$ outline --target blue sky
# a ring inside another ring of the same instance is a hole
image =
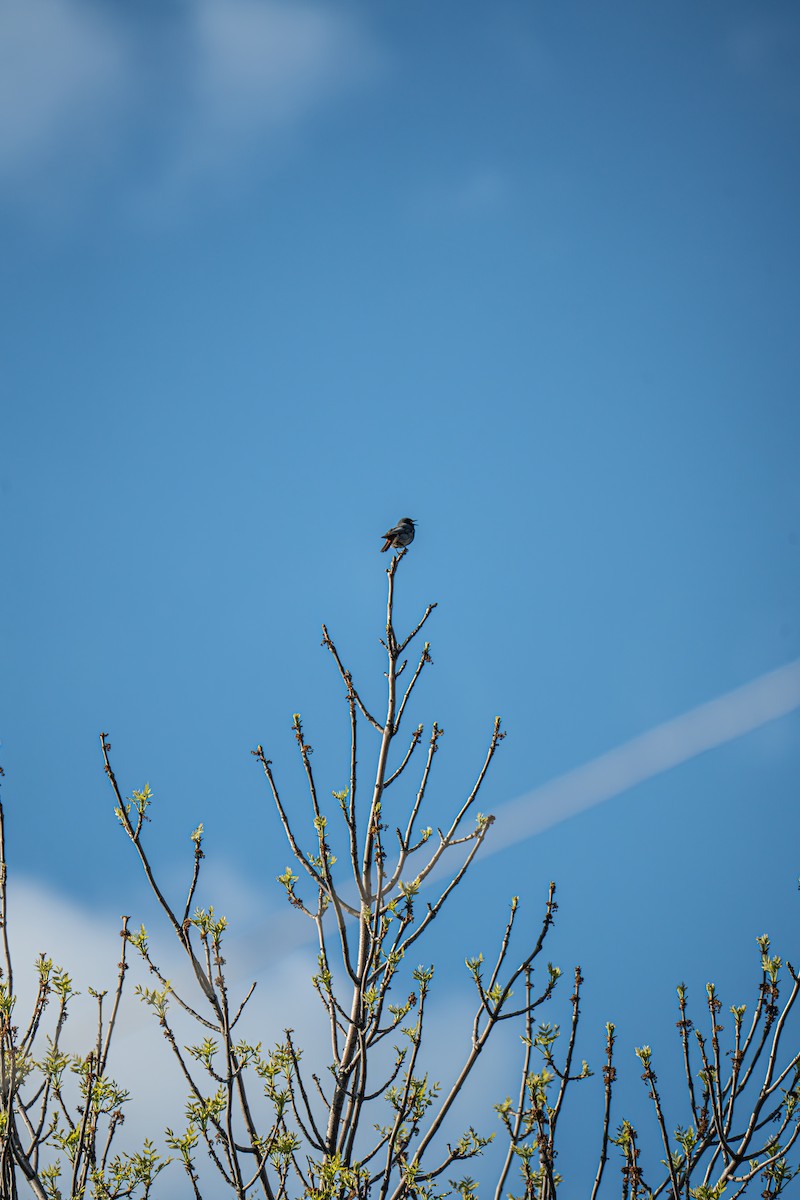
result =
[[[262,741],[303,808],[289,721],[300,710],[326,790],[343,786],[345,720],[336,680],[319,642],[323,619],[372,697],[381,691],[378,647],[385,581],[379,534],[406,511],[419,520],[417,541],[402,567],[400,616],[410,621],[433,599],[433,663],[413,716],[447,729],[431,823],[442,820],[477,767],[495,712],[510,730],[483,800],[489,810],[702,703],[800,657],[800,409],[798,405],[800,16],[792,3],[352,3],[192,0],[114,6],[82,0],[6,0],[0,12],[0,172],[4,533],[2,753],[14,872],[109,921],[145,906],[144,887],[115,825],[96,737],[106,728],[125,790],[150,782],[156,795],[159,860],[171,879],[187,856],[186,834],[202,819],[220,904],[255,938],[279,899],[271,882],[287,861],[250,748]],[[791,957],[796,905],[800,717],[796,712],[513,846],[479,866],[447,933],[463,958],[501,924],[505,893],[518,892],[536,913],[553,877],[563,900],[554,956],[585,967],[588,1022],[619,1021],[622,1041],[670,1045],[674,983],[717,978],[740,998],[763,930]]]

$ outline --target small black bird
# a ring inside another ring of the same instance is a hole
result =
[[[390,549],[399,549],[409,546],[415,537],[415,521],[408,517],[404,517],[391,529],[383,535],[386,540],[381,552],[385,552]]]

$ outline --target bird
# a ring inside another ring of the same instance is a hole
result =
[[[409,517],[404,517],[392,528],[383,535],[386,540],[381,552],[385,552],[390,549],[400,549],[409,546],[415,537],[415,521]]]

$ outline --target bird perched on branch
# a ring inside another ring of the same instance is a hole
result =
[[[386,540],[381,552],[385,552],[390,549],[400,549],[409,546],[415,537],[415,521],[408,517],[404,517],[392,528],[383,535]]]

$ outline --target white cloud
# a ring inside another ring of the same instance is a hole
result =
[[[89,908],[35,880],[14,878],[12,873],[9,901],[9,927],[16,998],[15,1019],[21,1030],[28,1025],[37,984],[36,960],[42,952],[70,974],[77,995],[71,1000],[61,1045],[68,1053],[85,1055],[94,1047],[97,1034],[97,1001],[89,995],[89,987],[114,994],[120,955],[120,921],[112,912]],[[131,947],[128,952],[129,968],[109,1060],[110,1075],[132,1095],[125,1111],[125,1125],[115,1142],[117,1150],[135,1150],[149,1137],[164,1154],[164,1128],[183,1129],[187,1088],[153,1013],[133,994],[136,984],[159,986]],[[297,1040],[316,1061],[326,1059],[329,1036],[320,1017],[321,1007],[308,982],[315,966],[313,950],[272,955],[269,938],[248,941],[241,937],[228,962],[229,994],[232,1007],[240,1003],[256,975],[259,982],[237,1030],[242,1037],[263,1042],[266,1049],[280,1039],[287,1025],[297,1030]],[[178,992],[202,1012],[197,986],[169,932],[157,932],[154,924],[150,943],[158,962]],[[173,1002],[169,1015],[180,1045],[202,1040],[207,1031],[192,1024]],[[161,1179],[159,1196],[184,1197],[186,1185],[180,1166],[173,1165]],[[45,1014],[40,1035],[42,1053],[56,1016],[56,1004],[51,1004]]]
[[[21,1029],[27,1026],[36,985],[35,960],[43,951],[70,974],[79,995],[71,1000],[61,1048],[83,1056],[95,1045],[97,1007],[88,987],[113,992],[120,953],[119,921],[112,911],[92,910],[37,881],[12,877],[9,920],[17,999],[16,1020]],[[235,1009],[255,977],[259,983],[236,1032],[251,1042],[262,1041],[265,1048],[282,1039],[284,1028],[291,1027],[305,1060],[325,1078],[323,1067],[330,1059],[330,1033],[326,1016],[309,980],[316,966],[314,947],[291,948],[278,929],[278,945],[272,938],[272,921],[261,930],[231,939],[225,946],[230,1003]],[[133,994],[136,983],[157,986],[134,950],[129,949],[130,968],[109,1061],[110,1075],[131,1094],[124,1126],[115,1142],[117,1150],[136,1150],[147,1137],[165,1154],[164,1129],[169,1126],[180,1132],[185,1126],[186,1086],[152,1012]],[[448,1084],[468,1053],[475,1000],[463,974],[456,983],[437,977],[432,994],[425,1048],[426,1070]],[[516,1070],[516,1046],[503,1045],[501,1040],[481,1071],[479,1088],[471,1087],[464,1105],[448,1121],[442,1136],[459,1135],[479,1110],[481,1127],[495,1128],[495,1119],[484,1096],[500,1099],[509,1073]],[[197,987],[170,933],[147,925],[154,956],[178,992],[203,1012]],[[222,888],[220,912],[236,908],[241,900],[254,900],[258,894],[222,868],[213,883]],[[199,1041],[208,1033],[192,1024],[173,1002],[169,1015],[180,1046]],[[168,1200],[186,1195],[186,1182],[179,1164],[173,1164],[160,1179],[158,1194]],[[205,1155],[199,1154],[198,1166],[212,1193],[215,1179]],[[57,1010],[53,1003],[44,1016],[42,1040],[51,1029]],[[387,1040],[384,1066],[394,1058]],[[224,889],[225,880],[233,888],[230,896]],[[256,1115],[258,1086],[253,1088]]]
[[[157,200],[198,183],[228,188],[249,165],[259,167],[275,146],[348,89],[363,85],[373,74],[379,56],[366,32],[345,10],[308,0],[194,0],[162,10],[100,7],[83,0],[5,0],[0,6],[0,177],[5,177],[6,192],[84,192],[95,179],[111,177],[128,194]]]

